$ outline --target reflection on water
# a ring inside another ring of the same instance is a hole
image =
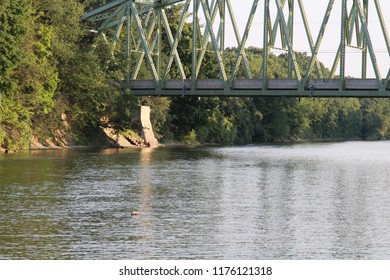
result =
[[[111,150],[43,151],[0,156],[0,259],[390,259],[390,204],[388,167],[390,163],[390,142],[348,142],[341,143],[231,147],[172,147],[155,149]],[[132,210],[141,212],[141,216],[131,216]]]

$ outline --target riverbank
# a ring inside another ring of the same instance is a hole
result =
[[[109,124],[108,119],[102,122],[101,126],[90,130],[88,135],[81,131],[73,129],[65,116],[62,117],[63,127],[62,129],[58,129],[49,137],[44,138],[35,136],[32,136],[28,145],[24,150],[35,150],[83,148],[146,148],[144,147],[153,148],[161,146],[161,145],[155,136],[150,118],[151,110],[149,106],[141,106],[139,112],[133,116],[133,122],[139,124],[139,129],[135,130],[122,131],[120,132],[115,129]],[[15,150],[0,147],[0,153],[6,153],[15,152]]]
[[[193,143],[173,141],[172,142],[160,143],[157,139],[151,143],[148,142],[139,135],[142,133],[130,132],[117,133],[111,128],[100,128],[99,133],[90,139],[85,139],[80,143],[79,143],[64,132],[58,132],[51,139],[41,140],[36,137],[31,138],[29,147],[19,151],[28,150],[49,150],[72,149],[82,149],[89,148],[96,149],[119,148],[146,148],[169,147],[186,147],[209,146],[221,146],[220,144],[210,143]],[[266,145],[293,144],[328,143],[364,141],[370,142],[375,141],[384,141],[387,139],[362,139],[358,138],[348,139],[341,138],[333,139],[326,138],[328,139],[309,139],[287,140],[285,139],[275,140],[271,142],[261,142],[247,143],[252,145],[261,144]],[[9,149],[0,148],[0,153],[9,153],[18,152]]]
[[[151,145],[145,142],[141,137],[133,136],[126,136],[120,133],[115,132],[112,128],[101,128],[99,137],[93,139],[82,141],[86,143],[80,144],[76,143],[76,141],[68,139],[70,137],[65,137],[60,139],[55,137],[51,139],[44,140],[40,140],[35,137],[31,138],[29,150],[46,150],[67,149],[90,148],[135,148],[150,147]],[[158,145],[154,143],[153,147]]]

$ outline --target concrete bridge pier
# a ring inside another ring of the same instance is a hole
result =
[[[148,106],[141,106],[138,110],[134,112],[132,118],[135,123],[139,124],[139,131],[140,137],[135,138],[128,135],[124,135],[116,131],[110,127],[102,127],[102,129],[105,134],[112,142],[116,146],[124,148],[130,148],[135,146],[142,147],[159,147],[159,142],[155,137],[153,129],[150,118],[151,108]]]
[[[148,106],[141,106],[140,111],[140,120],[142,128],[142,136],[145,143],[151,147],[155,147],[159,146],[158,140],[155,137],[153,129],[150,118],[151,108]]]

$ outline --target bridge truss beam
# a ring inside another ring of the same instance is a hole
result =
[[[114,55],[121,41],[125,41],[125,51],[128,64],[128,72],[125,84],[136,95],[145,95],[240,96],[291,96],[390,97],[390,67],[386,73],[381,73],[368,23],[369,7],[375,6],[374,14],[381,27],[381,39],[386,45],[387,55],[390,59],[390,41],[380,0],[329,0],[317,36],[313,36],[303,0],[253,0],[243,34],[239,30],[231,0],[116,0],[86,13],[81,19],[98,32],[112,36],[112,49]],[[330,17],[335,13],[341,9],[341,22],[339,44],[330,74],[325,76],[325,70],[318,58],[328,27]],[[306,37],[298,40],[307,40],[309,61],[306,68],[298,65],[295,48],[295,28],[294,19],[301,17]],[[287,57],[287,78],[275,80],[270,78],[270,53],[275,49],[284,52]],[[361,51],[361,77],[352,79],[346,77],[346,47]],[[247,43],[249,35],[254,33],[259,39],[259,46],[262,46],[262,58],[261,69],[254,71],[250,66],[250,59],[247,53]],[[213,56],[219,71],[218,77],[206,77],[200,74],[205,63],[206,54]],[[233,65],[226,65],[226,34],[233,36],[236,42],[236,55]],[[191,45],[188,50],[191,54],[190,61],[180,49],[184,34],[183,29],[187,24],[191,27]],[[171,22],[167,16],[174,4],[180,15],[176,23]],[[263,29],[258,28],[253,32],[253,20],[259,16],[263,22]],[[373,69],[374,79],[367,79],[367,67]],[[139,75],[141,67],[148,69],[148,74]],[[244,76],[237,77],[238,69],[243,69]],[[335,10],[335,2],[339,2],[342,6]],[[227,28],[227,21],[231,22],[231,27]],[[256,77],[253,72],[260,73]],[[163,34],[166,39],[163,43]]]

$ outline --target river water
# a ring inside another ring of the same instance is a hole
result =
[[[390,259],[390,142],[344,142],[284,145],[259,145],[236,147],[169,147],[154,149],[131,149],[39,151],[14,154],[0,155],[0,259],[241,259]],[[140,211],[140,216],[131,216],[131,211]]]

